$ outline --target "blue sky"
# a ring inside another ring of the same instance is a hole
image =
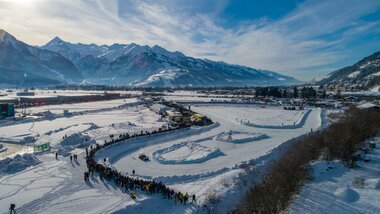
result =
[[[103,44],[122,43],[135,43],[147,45],[159,45],[170,50],[177,50],[194,57],[205,58],[274,71],[304,80],[309,80],[315,77],[323,76],[334,70],[354,63],[364,57],[380,50],[380,0],[374,0],[218,0],[102,0],[78,0],[74,1],[56,0],[0,0],[0,27],[25,42],[35,45],[42,45],[57,35],[67,41],[74,42]]]

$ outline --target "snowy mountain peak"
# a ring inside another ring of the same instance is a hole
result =
[[[154,45],[152,48],[153,51],[160,53],[166,53],[169,52],[165,49],[157,45]]]
[[[60,44],[64,42],[62,39],[57,36],[53,38],[48,44],[52,45],[55,44]]]
[[[63,41],[57,37],[40,48],[56,52],[72,61],[87,81],[97,84],[127,85],[138,86],[151,86],[162,87],[169,86],[173,87],[186,86],[220,86],[255,85],[282,85],[299,83],[299,81],[293,78],[268,71],[258,71],[252,68],[220,62],[205,60],[189,57],[178,51],[170,51],[157,45],[151,46],[133,43],[129,44],[98,45],[94,44],[74,44]]]
[[[4,30],[0,29],[0,42],[3,42],[8,44],[12,44],[16,41],[18,40],[10,34],[8,33]]]
[[[31,46],[17,39],[3,30],[0,33],[0,60],[1,64],[0,69],[0,85],[21,86],[53,85],[63,83],[74,82],[82,79],[81,74],[72,62],[59,54],[52,51],[44,50],[37,47]]]
[[[4,36],[8,33],[7,32],[1,29],[0,30],[0,39],[1,41],[3,37],[6,37]]]
[[[140,55],[144,53],[153,53],[164,56],[168,58],[172,58],[185,57],[183,53],[177,51],[173,52],[169,51],[164,48],[157,45],[151,47],[147,45],[140,45],[135,43],[127,44],[123,44],[115,43],[109,46],[107,45],[103,45],[99,46],[95,44],[81,44],[83,43],[74,44],[64,41],[58,37],[56,37],[40,48],[48,50],[57,52],[69,59],[75,61],[87,56],[93,56],[99,58],[104,58],[111,62],[122,56],[127,56],[134,57]]]

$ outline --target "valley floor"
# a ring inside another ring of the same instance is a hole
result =
[[[15,203],[17,213],[206,213],[211,210],[217,213],[226,213],[239,199],[249,186],[241,178],[247,175],[257,177],[270,167],[270,163],[277,158],[282,150],[294,138],[319,128],[322,122],[320,109],[311,109],[309,114],[303,116],[304,112],[288,112],[293,115],[276,118],[272,115],[287,114],[282,109],[274,107],[263,108],[255,106],[227,106],[225,112],[221,103],[215,111],[207,105],[198,105],[191,108],[195,111],[208,116],[216,123],[208,127],[195,127],[171,133],[138,140],[138,142],[127,140],[108,149],[102,150],[97,154],[98,161],[103,163],[103,158],[108,158],[106,163],[126,174],[131,175],[132,170],[136,170],[136,177],[161,181],[177,191],[186,192],[197,195],[197,203],[186,205],[175,204],[172,200],[163,199],[161,195],[150,195],[137,191],[137,198],[133,199],[116,186],[101,180],[97,176],[91,177],[89,182],[84,182],[83,175],[86,169],[84,148],[79,148],[74,142],[84,142],[73,137],[77,133],[87,136],[91,142],[102,143],[110,133],[132,132],[156,129],[167,123],[143,106],[127,106],[101,111],[87,115],[85,113],[68,118],[62,118],[50,121],[39,121],[32,127],[28,124],[16,125],[14,129],[30,136],[51,136],[55,149],[65,149],[63,154],[75,153],[79,155],[78,161],[70,161],[68,157],[59,156],[57,161],[52,153],[48,153],[34,156],[41,162],[24,169],[0,173],[0,212],[6,213],[11,203]],[[237,121],[234,115],[243,115],[246,110],[251,111],[250,120],[264,121],[267,114],[266,125],[281,126],[281,119],[294,122],[305,116],[303,125],[280,129],[251,127]],[[6,136],[25,140],[24,137],[10,131]],[[141,161],[138,157],[142,152],[151,159],[147,162]],[[68,139],[74,139],[69,142],[62,140],[62,135],[68,135]],[[218,201],[212,207],[209,202],[218,197]],[[253,165],[255,169],[247,170],[248,165]],[[77,129],[90,123],[92,128],[86,127]],[[53,123],[61,120],[66,122]]]

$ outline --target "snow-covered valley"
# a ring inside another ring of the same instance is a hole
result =
[[[106,164],[130,176],[134,169],[136,178],[159,180],[177,191],[186,192],[197,195],[197,204],[179,205],[158,195],[150,195],[138,190],[136,200],[111,183],[100,180],[95,176],[88,181],[83,181],[83,174],[86,170],[85,147],[95,143],[102,144],[112,135],[117,136],[121,134],[155,130],[166,125],[167,121],[141,104],[127,104],[112,101],[106,109],[97,109],[87,104],[76,104],[75,109],[80,109],[80,113],[69,117],[56,116],[52,118],[0,127],[0,131],[2,139],[13,139],[12,145],[18,142],[28,145],[27,139],[35,139],[37,143],[51,142],[52,152],[32,155],[40,161],[35,165],[26,165],[27,169],[20,168],[13,173],[5,170],[0,178],[0,210],[7,210],[10,203],[16,203],[18,213],[76,213],[83,209],[88,213],[195,213],[208,212],[204,205],[208,203],[212,195],[231,202],[219,204],[219,213],[228,210],[241,198],[245,187],[239,182],[243,174],[247,173],[245,167],[249,164],[258,165],[260,172],[269,166],[270,162],[279,156],[282,146],[286,146],[293,138],[317,129],[321,126],[321,109],[310,109],[309,115],[304,115],[305,111],[285,111],[278,107],[269,107],[265,108],[254,106],[217,104],[212,106],[205,104],[191,106],[194,111],[210,117],[215,123],[204,127],[193,127],[148,137],[126,140],[108,148],[99,151],[95,156],[101,164],[106,157]],[[278,125],[278,123],[292,123],[304,116],[305,120],[301,127],[282,129],[264,128],[248,126],[237,121],[236,117],[246,116],[249,111],[249,121],[265,121],[265,125]],[[60,109],[57,113],[61,111],[61,106],[47,106],[33,111]],[[144,162],[137,157],[142,153],[146,154],[151,161]],[[70,161],[68,155],[79,154],[78,161]],[[230,191],[235,191],[234,200],[226,193]],[[53,156],[57,150],[59,154],[57,161]],[[21,151],[17,149],[10,157]]]

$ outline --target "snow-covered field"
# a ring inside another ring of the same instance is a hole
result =
[[[161,127],[167,124],[160,117],[142,105],[136,106],[123,106],[125,107],[104,111],[99,111],[92,113],[85,113],[69,117],[55,117],[43,120],[33,122],[21,123],[9,126],[0,127],[0,139],[3,141],[16,142],[20,144],[31,143],[41,144],[49,142],[53,148],[64,147],[74,143],[79,144],[78,138],[71,138],[70,136],[80,134],[83,139],[93,140],[97,142],[101,143],[111,135],[117,136],[121,134],[153,130]],[[87,102],[82,105],[87,107]],[[68,139],[63,140],[64,137]],[[82,109],[87,109],[83,107]]]
[[[134,98],[130,98],[128,99],[121,99],[102,101],[91,102],[79,103],[70,104],[52,105],[33,107],[28,108],[27,107],[26,112],[32,114],[49,111],[54,114],[63,114],[63,110],[67,110],[70,112],[82,112],[98,110],[113,108],[123,105],[129,104],[138,102],[136,101],[138,100]]]
[[[216,105],[209,105],[207,106],[203,106],[204,111],[210,114],[223,115],[231,121],[237,123],[254,124],[260,126],[269,126],[267,127],[276,126],[282,126],[295,125],[302,117],[308,110],[294,110],[292,111],[288,110],[284,110],[280,107],[269,107],[263,106],[259,107],[252,105],[228,105],[224,106]]]
[[[289,210],[290,213],[376,213],[380,213],[380,138],[375,139],[376,144],[376,148],[369,151],[367,156],[370,157],[370,162],[365,162],[362,160],[357,163],[358,167],[353,169],[346,168],[342,163],[338,162],[317,161],[311,164],[314,179],[303,187],[301,191],[292,204]]]
[[[72,116],[26,123],[15,124],[11,126],[0,127],[0,137],[22,141],[27,137],[36,138],[38,142],[51,142],[54,150],[58,149],[63,154],[70,151],[79,154],[78,162],[72,162],[66,157],[59,156],[56,161],[54,155],[49,153],[35,156],[42,162],[37,165],[15,173],[9,173],[0,177],[0,212],[8,210],[10,203],[15,203],[18,213],[200,213],[208,211],[201,206],[216,195],[227,199],[228,203],[221,203],[216,213],[225,213],[244,193],[242,184],[238,181],[240,176],[244,174],[247,163],[257,164],[266,169],[271,160],[275,159],[279,151],[278,147],[286,144],[296,137],[317,129],[321,124],[321,109],[312,109],[301,126],[290,129],[278,129],[251,127],[236,121],[237,117],[244,118],[264,124],[288,124],[299,120],[305,112],[298,111],[285,111],[274,107],[262,108],[253,106],[221,105],[200,105],[191,107],[195,111],[208,116],[217,123],[207,127],[194,127],[148,137],[127,140],[97,152],[97,157],[100,162],[107,157],[107,163],[126,174],[136,170],[136,176],[163,182],[175,190],[197,195],[197,204],[179,205],[158,195],[148,195],[138,192],[137,199],[132,199],[118,188],[107,182],[103,182],[96,177],[91,177],[89,182],[83,182],[83,173],[87,170],[84,158],[84,149],[79,147],[87,146],[85,138],[92,142],[104,142],[111,134],[115,135],[157,129],[167,123],[144,106],[126,107],[95,112]],[[151,159],[145,163],[137,157],[143,152]],[[231,198],[225,193],[233,191],[235,197]]]

